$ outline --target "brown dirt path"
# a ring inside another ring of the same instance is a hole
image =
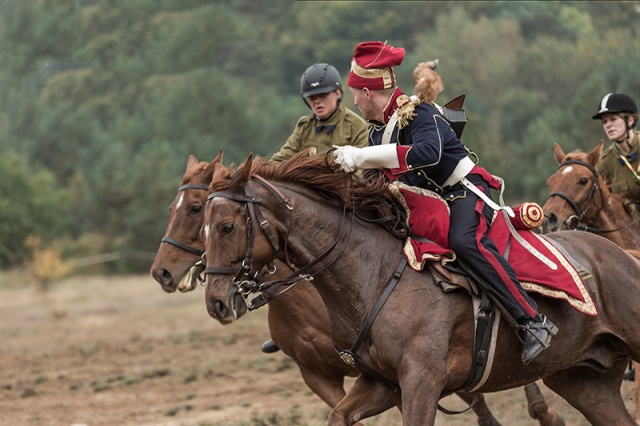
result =
[[[75,277],[52,284],[50,291],[44,293],[27,277],[15,273],[0,275],[0,426],[262,426],[324,426],[328,408],[304,384],[294,363],[282,353],[266,355],[258,350],[268,335],[265,310],[254,312],[231,326],[223,327],[207,316],[201,291],[184,294],[165,294],[149,276],[107,277]],[[497,418],[506,425],[537,425],[528,417],[523,390],[518,389],[486,396]],[[544,393],[552,407],[562,414],[568,425],[587,426],[587,422],[573,409],[545,388]],[[437,425],[477,425],[473,413],[455,416],[438,414]],[[364,422],[368,426],[400,425],[399,413],[391,411]],[[630,412],[634,404],[630,382],[625,382],[623,390]],[[441,404],[453,409],[464,407],[456,397],[448,397]]]

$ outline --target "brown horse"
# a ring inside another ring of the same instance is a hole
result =
[[[270,304],[268,319],[271,335],[282,351],[295,361],[307,386],[332,408],[345,396],[344,385],[344,376],[356,376],[357,372],[352,368],[341,362],[331,345],[331,339],[327,332],[329,321],[327,312],[317,291],[311,285],[296,287]],[[207,190],[212,178],[214,164],[220,163],[222,155],[220,153],[211,163],[199,162],[194,156],[190,156],[178,193],[169,208],[170,214],[169,223],[151,268],[151,274],[166,292],[193,290],[197,276],[203,269],[199,263],[204,247],[200,234],[207,195]],[[282,263],[278,263],[274,278],[281,278],[287,275],[286,268]]]
[[[591,152],[587,153],[578,150],[565,154],[563,150],[559,144],[554,144],[554,156],[559,165],[559,169],[546,180],[550,190],[550,195],[543,207],[545,215],[545,222],[543,226],[545,231],[555,231],[565,229],[574,229],[585,230],[599,234],[626,249],[640,250],[640,226],[625,207],[625,200],[617,195],[611,194],[603,179],[597,172],[595,167],[600,158],[604,141],[601,141]]]
[[[595,168],[600,158],[604,142],[602,139],[599,144],[588,153],[577,150],[566,154],[559,144],[554,144],[554,156],[560,168],[546,180],[550,190],[550,195],[543,207],[545,218],[543,229],[548,232],[563,229],[578,229],[592,232],[600,235],[628,250],[636,257],[640,257],[640,224],[634,219],[625,206],[626,200],[610,192],[606,184]],[[640,369],[638,364],[635,365],[636,420],[640,423]]]
[[[269,304],[268,318],[271,335],[285,354],[291,357],[299,367],[303,379],[312,391],[333,408],[345,396],[344,376],[357,376],[357,371],[341,361],[331,343],[328,314],[320,295],[313,286],[306,284],[292,289]],[[207,195],[207,190],[212,178],[214,164],[222,162],[220,153],[211,163],[199,162],[194,156],[190,156],[177,194],[169,208],[170,216],[168,225],[150,272],[166,293],[178,290],[184,292],[194,290],[198,275],[202,272],[201,259],[204,247],[200,234]],[[529,413],[544,426],[564,425],[562,419],[553,411],[549,412],[538,388],[534,385],[527,389],[527,398],[530,402]],[[476,400],[472,408],[478,417],[478,424],[485,426],[500,426],[499,422],[493,417],[482,396],[462,392],[458,395],[469,404]],[[289,274],[282,263],[277,261],[278,271],[273,278],[283,278]],[[307,344],[313,335],[313,345]]]
[[[329,425],[349,425],[400,404],[405,425],[433,425],[440,397],[460,389],[470,373],[473,336],[473,316],[470,297],[458,292],[444,294],[429,274],[422,274],[408,268],[401,274],[398,267],[403,263],[402,242],[381,226],[360,219],[381,208],[375,217],[389,217],[390,196],[381,182],[356,181],[320,159],[297,157],[275,167],[259,160],[261,166],[253,168],[251,155],[232,176],[216,165],[203,225],[206,255],[206,301],[208,313],[222,324],[230,324],[242,316],[255,301],[247,301],[250,292],[267,288],[252,278],[273,258],[290,259],[301,268],[296,273],[308,275],[322,297],[329,312],[333,344],[362,371],[351,390],[329,415]],[[540,309],[561,329],[550,347],[526,367],[520,361],[521,343],[512,328],[500,327],[494,367],[479,392],[492,392],[520,386],[543,377],[545,384],[575,407],[594,425],[635,425],[620,396],[621,376],[630,358],[640,361],[640,329],[637,325],[640,309],[636,302],[640,296],[640,262],[613,243],[594,235],[559,231],[548,237],[592,274],[584,283],[599,310],[598,316],[583,315],[561,300],[534,295]],[[367,318],[394,275],[399,281],[372,323]],[[370,332],[358,339],[365,322]],[[258,212],[263,219],[259,230],[255,225]]]

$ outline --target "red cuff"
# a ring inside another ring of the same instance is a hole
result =
[[[390,180],[394,180],[398,178],[405,173],[410,170],[410,168],[407,163],[407,157],[411,147],[402,145],[396,145],[396,151],[398,158],[399,168],[385,169],[384,171],[386,175]]]

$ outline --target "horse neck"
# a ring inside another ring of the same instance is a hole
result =
[[[613,198],[609,192],[603,193],[604,198],[603,205],[593,223],[594,227],[603,231],[612,230],[619,230],[614,232],[604,232],[600,234],[625,249],[629,249],[640,250],[640,227],[636,224],[632,224],[633,218],[628,215],[624,209],[623,203]]]
[[[287,198],[293,201],[294,207],[289,220],[285,213],[282,219],[288,229],[287,250],[299,269],[321,256],[338,240],[334,249],[317,265],[309,272],[314,274],[312,282],[326,305],[332,324],[332,333],[338,335],[359,329],[378,298],[385,283],[398,265],[402,256],[401,243],[381,227],[362,223],[357,219],[353,220],[350,210],[343,215],[343,208],[331,205],[318,197],[306,193],[304,189],[299,192],[287,191]]]

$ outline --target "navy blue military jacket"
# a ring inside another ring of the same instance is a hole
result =
[[[409,185],[421,187],[440,193],[442,190],[441,186],[451,174],[460,160],[468,155],[467,149],[458,138],[448,123],[440,113],[435,106],[422,102],[414,110],[415,114],[407,126],[398,131],[397,125],[392,134],[390,142],[410,147],[404,159],[399,158],[402,175],[397,179]],[[372,122],[369,140],[370,145],[380,145],[386,126],[380,123]],[[406,163],[406,168],[402,166]]]

